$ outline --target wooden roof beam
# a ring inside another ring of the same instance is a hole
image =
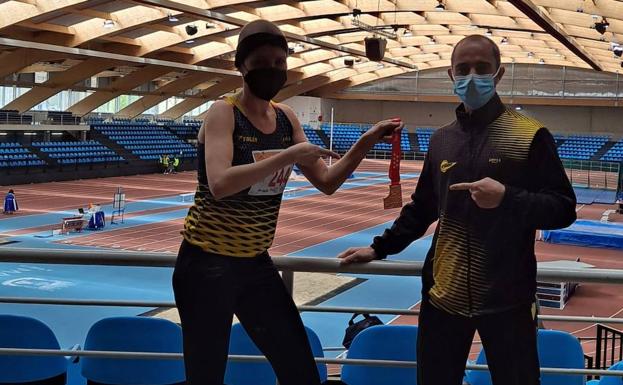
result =
[[[601,72],[603,69],[596,59],[579,44],[562,28],[535,4],[530,0],[508,0],[508,2],[512,4],[543,29],[550,34],[571,51],[579,57],[594,69]]]

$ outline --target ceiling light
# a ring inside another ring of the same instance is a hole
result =
[[[191,44],[195,43],[195,40],[191,39],[187,40],[184,42],[187,44]]]
[[[413,35],[411,31],[408,28],[404,30],[403,37],[412,37]]]
[[[489,37],[493,35],[493,34],[491,30],[492,29],[487,29],[486,33],[485,31],[485,36],[488,36]]]
[[[427,44],[433,45],[437,42],[435,40],[432,36],[430,39],[429,37],[429,43]]]
[[[521,111],[523,109],[521,105],[517,105],[516,107],[515,105],[515,110],[517,111]]]
[[[508,38],[507,37],[503,37],[501,40],[501,44],[506,45],[509,43],[508,40]]]
[[[539,64],[545,64],[544,58],[543,60],[542,57],[539,61]]]
[[[180,20],[177,18],[172,14],[168,14],[168,21],[174,23],[172,22],[177,22]]]
[[[51,135],[54,136],[61,136],[64,134],[61,132],[52,132]]]
[[[528,52],[527,56],[530,58],[534,57],[534,53],[532,52]]]
[[[352,13],[353,17],[357,17],[361,15],[362,14],[362,10],[357,8],[354,8],[352,11]]]
[[[216,25],[208,22],[207,24],[206,22],[206,29],[212,29],[216,28]]]
[[[186,25],[185,29],[187,34],[190,36],[195,35],[198,31],[198,30],[197,26],[193,24],[188,24],[190,25]]]
[[[437,6],[435,6],[435,10],[438,11],[445,11],[445,6],[442,1],[443,0],[439,0]]]
[[[109,29],[114,27],[114,21],[109,19],[106,19],[103,24],[103,27]]]

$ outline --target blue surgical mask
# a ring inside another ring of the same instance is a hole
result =
[[[483,106],[492,98],[495,93],[495,77],[498,75],[500,67],[498,69],[494,74],[487,74],[481,75],[475,74],[471,74],[464,76],[454,76],[454,91],[468,108],[474,110]]]

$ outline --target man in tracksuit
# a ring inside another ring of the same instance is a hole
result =
[[[454,90],[463,102],[456,110],[456,120],[433,134],[416,191],[391,228],[375,238],[371,247],[350,249],[339,255],[343,263],[371,261],[401,252],[412,242],[424,235],[429,225],[438,220],[432,244],[424,263],[422,299],[419,320],[418,351],[418,385],[461,385],[475,330],[479,333],[495,385],[536,385],[541,382],[536,344],[535,302],[536,282],[535,233],[537,229],[565,228],[576,220],[576,198],[558,155],[552,135],[538,122],[504,106],[494,89],[503,75],[498,47],[488,38],[474,34],[455,45],[449,75],[454,83]]]

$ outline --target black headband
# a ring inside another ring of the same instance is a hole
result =
[[[287,42],[284,36],[270,33],[257,33],[248,36],[238,42],[235,58],[235,67],[240,68],[244,61],[254,50],[263,45],[271,45],[282,49],[288,54],[288,47]]]

